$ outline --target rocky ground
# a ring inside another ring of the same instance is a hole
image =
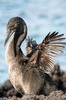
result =
[[[16,92],[9,80],[5,81],[5,83],[1,86],[0,87],[0,100],[66,100],[66,72],[64,72],[60,69],[59,65],[56,65],[55,68],[51,73],[52,80],[56,82],[57,84],[58,90],[56,91],[51,92],[50,94],[46,96],[47,95],[21,95],[20,93]]]

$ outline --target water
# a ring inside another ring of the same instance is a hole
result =
[[[13,0],[0,0],[0,84],[2,84],[7,78],[8,80],[8,69],[7,65],[5,61],[5,53],[6,47],[4,47],[4,41],[6,37],[6,25],[9,19],[15,16],[19,16],[23,18],[25,20],[28,27],[28,36],[29,36],[37,40],[37,41],[39,44],[50,30],[50,32],[57,31],[61,33],[64,33],[66,38],[66,0],[54,0],[56,1],[52,0],[15,0],[17,1]],[[58,61],[61,66],[61,69],[66,70],[66,47],[64,50],[64,53],[57,57],[57,63]],[[23,50],[25,50],[25,46],[23,44]]]

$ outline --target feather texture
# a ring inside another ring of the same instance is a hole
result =
[[[29,61],[33,64],[36,64],[37,63],[39,68],[40,65],[42,69],[48,72],[49,71],[53,69],[54,68],[55,60],[54,62],[55,56],[55,55],[59,55],[59,54],[64,52],[60,49],[62,49],[66,47],[63,45],[66,45],[66,43],[61,41],[65,40],[65,38],[63,38],[64,34],[60,34],[57,32],[50,33],[50,31],[48,34],[42,42],[41,44],[37,45],[34,49],[34,51],[32,55],[29,60],[31,60]]]

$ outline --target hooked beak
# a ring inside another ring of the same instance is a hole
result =
[[[4,43],[4,47],[13,33],[13,30],[10,34],[9,32]]]

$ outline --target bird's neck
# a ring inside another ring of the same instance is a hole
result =
[[[6,60],[8,65],[9,65],[16,61],[17,59],[17,62],[20,58],[24,58],[24,56],[23,52],[22,52],[20,47],[21,45],[21,44],[25,38],[26,36],[26,29],[24,33],[20,35],[16,35],[16,33],[8,45],[6,52]]]
[[[7,64],[10,65],[16,60],[17,56],[17,54],[15,57],[14,46],[14,37],[9,43],[6,50],[6,56],[5,54]],[[16,48],[17,51],[17,48],[19,49],[21,49],[17,47]]]

